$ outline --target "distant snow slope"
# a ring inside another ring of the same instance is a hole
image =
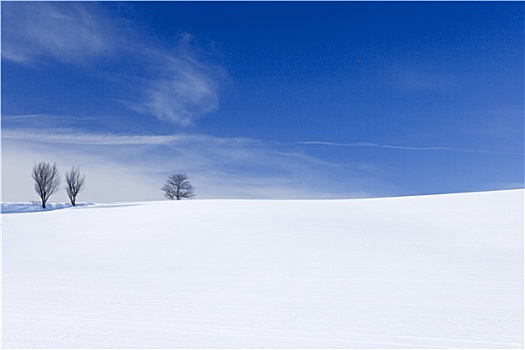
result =
[[[523,190],[497,192],[377,199],[307,201],[265,200],[206,200],[129,203],[3,215],[3,348],[500,348],[524,348],[523,299]]]

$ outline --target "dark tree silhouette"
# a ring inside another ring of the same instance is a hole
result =
[[[79,168],[72,167],[70,171],[65,174],[66,181],[66,185],[65,189],[72,205],[72,206],[76,206],[76,197],[81,191],[85,189],[85,175],[81,175]]]
[[[35,163],[32,170],[32,177],[35,182],[34,188],[40,197],[42,202],[42,208],[46,209],[46,204],[50,196],[54,193],[59,189],[60,181],[60,176],[58,172],[58,168],[56,164],[51,165],[45,162],[41,162],[37,164]]]
[[[190,183],[186,174],[180,173],[168,177],[165,185],[160,189],[165,192],[165,197],[172,200],[175,199],[179,200],[183,198],[191,198],[195,196],[195,192],[193,187]]]

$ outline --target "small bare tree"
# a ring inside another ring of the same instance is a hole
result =
[[[183,198],[191,198],[195,196],[195,192],[193,187],[190,183],[186,174],[180,173],[168,177],[165,185],[160,189],[165,192],[165,197],[171,200],[175,199],[179,200]]]
[[[66,183],[66,187],[65,187],[68,196],[73,207],[76,205],[76,197],[81,191],[85,189],[85,175],[81,175],[79,168],[72,167],[70,171],[65,173]]]
[[[32,170],[32,177],[35,182],[34,188],[40,197],[42,202],[42,208],[46,209],[46,204],[50,196],[54,193],[59,189],[60,181],[60,176],[58,172],[58,168],[56,164],[51,165],[45,162],[41,162],[37,164],[35,163]]]

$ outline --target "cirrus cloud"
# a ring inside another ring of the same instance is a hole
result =
[[[94,8],[87,8],[84,4],[74,3],[28,2],[15,2],[7,4],[2,4],[2,57],[13,62],[31,65],[46,57],[62,62],[71,63],[80,63],[89,58],[114,54],[114,40],[116,36],[114,29],[101,13],[96,12]]]
[[[106,15],[102,8],[91,3],[12,2],[2,5],[3,14],[2,23],[2,57],[9,62],[34,67],[48,61],[55,61],[81,67],[92,61],[105,60],[99,67],[107,67],[98,75],[112,81],[118,81],[122,88],[130,92],[124,100],[118,96],[118,91],[110,98],[121,101],[125,107],[146,116],[188,127],[201,117],[217,110],[219,103],[219,88],[226,75],[223,66],[211,63],[202,52],[207,50],[195,46],[190,33],[183,33],[176,41],[177,45],[168,48],[160,45],[155,45],[155,41],[134,29],[132,23]],[[118,73],[112,73],[110,66],[119,66]],[[120,64],[124,61],[130,65]]]
[[[201,116],[217,110],[219,103],[219,97],[218,93],[220,82],[225,78],[225,73],[222,67],[208,63],[198,57],[198,55],[189,48],[187,35],[183,35],[180,40],[182,44],[175,52],[166,53],[158,51],[142,50],[142,52],[149,52],[146,57],[149,63],[155,63],[152,67],[153,76],[144,80],[144,88],[138,102],[133,104],[133,108],[140,113],[152,115],[162,120],[176,123],[183,126],[190,125]]]

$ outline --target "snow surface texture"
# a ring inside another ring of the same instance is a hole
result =
[[[523,299],[523,190],[497,192],[377,199],[308,201],[264,200],[207,200],[154,202],[88,206],[50,211],[25,213],[19,208],[3,216],[3,348],[524,348]]]

